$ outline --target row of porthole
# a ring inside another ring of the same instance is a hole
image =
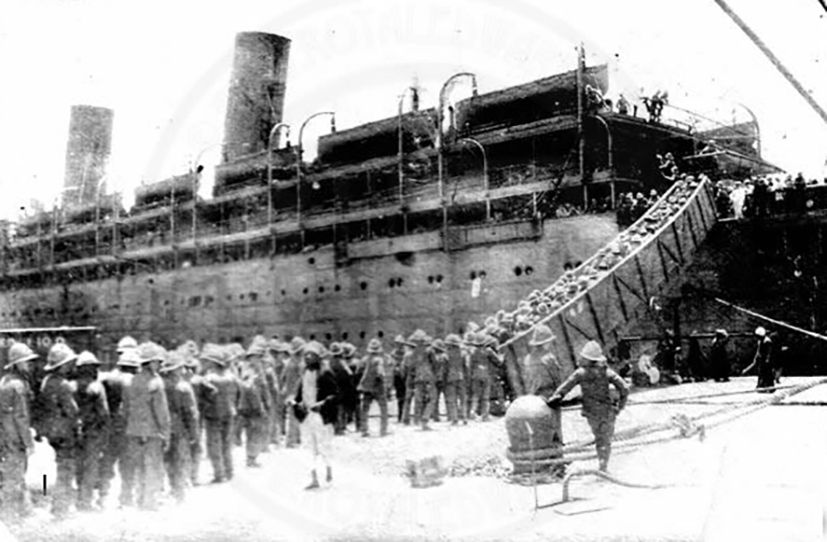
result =
[[[529,276],[533,274],[534,270],[532,266],[527,266],[523,267],[517,266],[514,269],[514,274],[519,277],[523,274],[527,276]]]

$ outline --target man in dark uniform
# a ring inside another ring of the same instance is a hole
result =
[[[25,478],[28,457],[35,449],[30,429],[29,400],[30,390],[27,381],[30,368],[29,363],[38,357],[25,343],[15,343],[10,346],[8,353],[8,361],[4,368],[4,373],[0,379],[0,480],[2,480],[0,496],[2,519],[15,519],[28,514]]]
[[[447,363],[446,347],[442,339],[434,339],[429,348],[433,362],[435,388],[436,392],[433,398],[433,406],[432,421],[436,422],[440,422],[439,409],[441,396],[445,401],[445,382]]]
[[[468,343],[472,348],[469,359],[470,373],[472,384],[471,402],[472,408],[472,413],[480,417],[484,422],[489,420],[490,399],[494,375],[502,364],[501,360],[489,346],[490,344],[486,336],[480,332],[472,334]]]
[[[599,344],[595,341],[588,341],[581,350],[579,366],[557,389],[548,402],[550,407],[557,408],[566,394],[576,386],[580,385],[582,396],[582,415],[587,419],[594,435],[600,470],[606,472],[611,452],[611,441],[614,433],[615,417],[625,407],[628,395],[628,387],[621,377],[606,365],[607,360]],[[610,389],[613,385],[619,397],[616,403],[613,399]]]
[[[178,502],[184,501],[186,481],[191,478],[192,445],[199,439],[197,402],[192,386],[182,375],[187,361],[180,352],[169,352],[159,371],[164,381],[170,416],[170,441],[164,456],[164,463],[172,495]]]
[[[499,323],[494,332],[494,336],[500,345],[504,345],[501,349],[505,365],[508,386],[509,390],[508,398],[511,402],[517,397],[526,393],[525,386],[517,352],[514,344],[506,344],[514,335],[514,317],[512,314],[503,312],[500,318]]]
[[[47,374],[42,383],[38,400],[42,425],[38,430],[39,435],[45,436],[54,450],[57,474],[53,491],[52,511],[55,516],[62,517],[68,514],[73,499],[76,461],[80,428],[79,409],[74,396],[75,387],[67,377],[72,371],[77,354],[63,342],[52,345],[47,357],[47,365],[43,368]]]
[[[355,430],[359,431],[361,427],[361,413],[359,397],[358,386],[364,373],[364,359],[356,355],[357,348],[352,343],[346,342],[341,343],[343,351],[343,357],[344,361],[348,366],[351,373],[351,384],[350,388],[353,392],[352,396],[346,396],[340,395],[340,398],[345,401],[345,405],[349,415],[349,421],[353,421]]]
[[[297,336],[292,339],[289,345],[289,354],[290,356],[285,365],[282,382],[282,395],[286,398],[294,397],[298,388],[303,370],[302,351],[306,342],[301,338]],[[288,408],[286,414],[286,448],[293,448],[299,445],[300,441],[300,436],[299,423],[292,408]]]
[[[430,348],[431,339],[422,329],[417,329],[409,338],[409,342],[415,345],[412,354],[413,358],[415,397],[414,420],[416,424],[421,424],[422,430],[430,430],[428,424],[431,417],[436,396],[434,351]]]
[[[710,357],[711,372],[716,382],[725,382],[730,380],[730,362],[727,348],[728,334],[726,330],[716,328],[711,348]]]
[[[81,427],[81,435],[77,471],[79,494],[77,505],[78,510],[91,510],[94,489],[100,486],[100,471],[110,426],[110,414],[105,389],[98,379],[98,369],[100,362],[95,355],[88,351],[82,351],[76,362],[76,387],[75,398],[80,411]]]
[[[405,356],[405,338],[400,334],[395,337],[393,350],[389,354],[392,363],[394,392],[397,404],[397,422],[402,424],[403,418],[403,409],[405,402],[405,393],[406,395],[404,362]]]
[[[348,411],[347,404],[355,392],[352,386],[352,374],[350,368],[345,362],[343,356],[343,350],[340,343],[335,342],[330,345],[331,360],[330,361],[330,368],[336,380],[339,391],[340,400],[337,403],[337,414],[334,426],[334,435],[345,435],[348,421]]]
[[[368,344],[364,367],[364,372],[357,389],[361,394],[361,432],[363,437],[369,437],[368,416],[371,404],[374,400],[378,403],[380,410],[380,435],[384,437],[388,434],[388,414],[387,395],[390,373],[388,366],[387,357],[384,353],[379,339],[373,338]]]
[[[754,358],[751,364],[744,369],[741,374],[745,375],[757,366],[758,374],[757,388],[763,393],[772,393],[773,389],[767,389],[775,386],[776,382],[773,354],[773,343],[767,333],[766,329],[760,326],[754,331],[758,341]]]

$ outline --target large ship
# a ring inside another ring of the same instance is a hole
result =
[[[118,196],[103,194],[101,179],[87,180],[88,159],[78,197],[3,229],[0,327],[94,326],[99,330],[98,347],[105,356],[123,334],[173,343],[187,339],[229,341],[259,333],[361,342],[421,328],[436,334],[462,330],[467,322],[492,314],[555,280],[567,267],[585,260],[619,233],[612,207],[621,193],[663,191],[669,183],[656,156],[688,157],[681,166],[737,173],[763,164],[754,144],[756,126],[715,127],[714,135],[720,143],[731,137],[738,148],[705,148],[710,137],[686,125],[615,112],[600,97],[609,94],[607,65],[587,66],[581,50],[574,70],[488,93],[477,93],[474,74],[456,73],[441,89],[438,107],[419,110],[417,89],[412,87],[400,98],[398,115],[338,131],[319,137],[317,158],[303,161],[302,127],[294,126],[295,146],[285,137],[290,129],[282,121],[290,40],[264,32],[238,34],[226,118],[222,163],[216,166],[212,199],[197,197],[202,168],[136,189],[134,207],[125,211]],[[456,83],[470,83],[470,97],[448,100]],[[571,216],[569,208],[591,211]]]

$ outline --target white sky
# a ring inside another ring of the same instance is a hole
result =
[[[476,73],[482,93],[574,68],[576,43],[585,41],[589,63],[611,62],[611,97],[622,91],[628,96],[666,88],[672,104],[730,120],[748,118],[738,102],[747,104],[761,121],[765,157],[790,171],[824,177],[827,154],[827,126],[712,0],[451,0],[240,0],[226,1],[166,0],[5,0],[0,26],[0,144],[2,152],[0,216],[11,217],[33,197],[51,203],[62,185],[70,105],[79,103],[114,108],[113,152],[109,169],[110,184],[131,193],[136,185],[184,172],[200,153],[206,165],[218,161],[235,32],[270,31],[292,39],[284,120],[297,128],[311,112],[335,109],[339,129],[396,114],[397,97],[416,75],[423,88],[422,107],[434,105],[441,83],[460,69]],[[729,0],[730,5],[753,28],[823,107],[827,108],[827,17],[817,0],[761,1]],[[304,143],[307,148],[329,125],[323,118],[306,129]]]

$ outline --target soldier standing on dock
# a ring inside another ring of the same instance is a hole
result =
[[[436,393],[433,352],[428,346],[432,340],[423,330],[417,329],[408,340],[414,345],[413,358],[414,374],[415,396],[414,423],[421,424],[422,430],[430,430],[428,423],[431,418]]]
[[[449,334],[445,340],[447,351],[447,358],[445,366],[445,395],[447,415],[451,425],[457,425],[459,420],[467,424],[466,412],[467,396],[466,390],[467,372],[467,360],[462,348],[462,338],[456,334]]]
[[[186,481],[191,478],[192,444],[199,439],[198,422],[198,410],[195,394],[191,385],[181,374],[185,369],[186,360],[180,352],[170,352],[161,367],[160,372],[164,381],[168,402],[170,418],[170,441],[164,456],[164,462],[172,495],[178,502],[184,501]]]
[[[766,329],[760,326],[755,329],[755,335],[758,339],[755,356],[751,364],[744,369],[741,374],[745,375],[757,366],[758,370],[758,377],[757,388],[764,392],[771,393],[772,389],[764,389],[774,387],[776,383],[776,378],[773,355],[773,343],[767,333]]]
[[[405,338],[400,334],[394,338],[394,347],[390,354],[389,353],[392,363],[394,392],[397,404],[397,422],[402,424],[403,418],[403,408],[405,403],[406,387],[404,366],[405,352]]]
[[[548,326],[540,324],[535,327],[530,341],[531,351],[526,357],[524,362],[526,382],[526,390],[528,394],[537,395],[548,401],[563,382],[564,372],[552,350],[553,342],[556,337]],[[549,405],[552,411],[553,425],[557,433],[551,438],[559,447],[563,446],[562,420],[560,406]]]
[[[205,421],[207,441],[207,450],[213,469],[213,483],[221,483],[232,479],[234,473],[232,456],[233,424],[237,414],[240,397],[239,383],[234,374],[228,369],[227,354],[220,346],[208,342],[202,349],[200,355],[201,362],[209,363],[205,380],[209,387],[209,393],[203,415]]]
[[[579,368],[572,373],[557,389],[548,401],[550,407],[557,408],[566,394],[579,384],[582,392],[582,415],[587,419],[594,435],[600,470],[606,472],[611,452],[611,441],[614,433],[615,417],[625,406],[628,395],[628,387],[621,377],[607,366],[607,359],[597,341],[588,341],[580,351]],[[616,403],[611,397],[610,386],[614,387],[619,397]]]
[[[27,457],[33,453],[34,445],[30,429],[29,400],[30,391],[27,381],[30,368],[28,363],[39,357],[24,343],[13,343],[8,352],[8,362],[4,368],[4,373],[0,381],[0,476],[2,480],[0,498],[3,519],[19,517],[28,514],[25,480],[27,465]]]
[[[266,346],[265,339],[261,336],[257,336],[252,342],[246,353],[246,362],[242,366],[241,372],[242,376],[240,383],[241,389],[241,398],[239,410],[239,420],[243,427],[246,437],[247,467],[261,467],[257,460],[259,454],[267,448],[267,433],[266,424],[272,398],[269,393],[263,370],[262,359]]]
[[[78,357],[76,364],[76,387],[75,398],[79,408],[82,428],[77,466],[77,476],[79,491],[77,506],[78,510],[91,510],[94,489],[100,486],[99,479],[101,466],[110,424],[110,415],[105,389],[98,379],[98,369],[100,362],[95,355],[88,351],[84,351]]]
[[[371,404],[374,400],[378,403],[380,410],[380,435],[384,437],[388,435],[388,414],[387,395],[390,373],[387,358],[382,349],[380,339],[374,338],[368,343],[364,373],[358,385],[358,390],[361,394],[361,433],[363,437],[369,437],[369,428],[368,417]]]
[[[294,397],[298,388],[303,370],[302,351],[305,345],[305,341],[301,337],[295,336],[289,344],[289,357],[284,369],[281,395],[286,398],[290,398]],[[286,448],[293,448],[299,445],[300,439],[299,422],[292,408],[287,408],[286,417]]]

